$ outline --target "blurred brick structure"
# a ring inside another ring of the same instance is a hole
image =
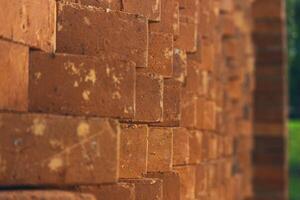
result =
[[[43,199],[48,200],[64,199],[131,200],[215,200],[272,199],[273,190],[278,192],[279,199],[283,199],[286,185],[285,168],[285,108],[284,68],[284,18],[281,1],[274,5],[271,1],[263,0],[70,0],[31,0],[16,1],[0,0],[0,29],[0,126],[0,199],[23,200]],[[273,95],[271,104],[261,107],[267,101],[267,94]],[[265,81],[276,79],[276,83]],[[251,155],[254,149],[254,161]]]
[[[254,182],[256,199],[263,200],[278,200],[287,199],[288,192],[287,188],[288,184],[287,147],[287,121],[288,117],[287,104],[287,75],[285,19],[285,2],[280,0],[256,0],[253,4],[253,19],[254,25],[253,38],[256,55],[256,85],[254,113],[254,136],[255,140],[254,157]]]

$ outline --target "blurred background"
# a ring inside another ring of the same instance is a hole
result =
[[[300,200],[300,195],[299,191],[300,187],[300,66],[300,4],[300,0],[286,0],[287,17],[288,31],[288,40],[289,52],[288,56],[289,62],[289,99],[290,109],[289,132],[289,166],[290,176],[289,174],[290,182],[289,186],[290,194],[290,200]]]

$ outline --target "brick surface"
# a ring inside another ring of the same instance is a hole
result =
[[[117,178],[118,170],[118,159],[119,127],[117,123],[112,120],[93,118],[90,119],[37,114],[8,114],[3,113],[0,115],[1,121],[1,137],[0,135],[1,146],[7,146],[0,151],[1,159],[0,186],[27,185],[61,185],[115,182]]]
[[[66,54],[58,54],[52,55],[34,51],[30,53],[30,60],[29,103],[29,109],[33,111],[66,114],[74,114],[78,115],[83,114],[97,116],[105,116],[125,118],[133,118],[135,106],[135,67],[133,63],[125,61],[118,56],[113,56],[101,58],[99,57],[75,56]]]
[[[154,178],[146,178],[142,179],[127,179],[121,180],[127,183],[131,183],[135,185],[135,199],[144,200],[162,200],[163,198],[163,184],[162,180]]]
[[[174,170],[179,173],[180,181],[180,199],[195,199],[195,191],[196,177],[195,175],[196,171],[194,166],[182,166],[178,167],[175,167]]]
[[[165,78],[164,80],[163,97],[163,118],[161,122],[157,124],[153,124],[155,125],[164,126],[175,126],[175,127],[179,126],[181,115],[180,111],[181,93],[181,83],[178,81],[173,79],[169,79]]]
[[[0,109],[3,110],[26,111],[28,108],[28,61],[29,57],[28,53],[29,51],[28,47],[10,42],[0,40],[0,81],[1,79],[0,86]]]
[[[203,147],[204,149],[203,140],[203,133],[199,131],[189,131],[189,163],[192,164],[199,164],[202,160],[203,162]]]
[[[0,199],[5,200],[33,200],[37,199],[50,200],[96,200],[96,199],[93,195],[89,194],[85,194],[70,192],[60,191],[56,190],[48,191],[38,190],[32,191],[20,190],[22,191],[17,190],[19,191],[1,191],[0,194]]]
[[[187,56],[186,52],[180,49],[176,48],[174,48],[173,71],[173,76],[174,78],[182,83],[185,83],[186,78],[187,74]]]
[[[160,76],[150,73],[140,72],[138,69],[137,73],[136,82],[136,112],[135,119],[136,121],[155,122],[161,121],[163,116],[163,87],[164,89],[163,82],[163,78]]]
[[[100,56],[104,54],[116,53],[122,55],[131,61],[135,62],[137,67],[147,67],[148,45],[148,23],[146,18],[130,14],[117,11],[111,11],[107,12],[99,8],[83,7],[76,4],[62,3],[58,3],[57,30],[57,52],[76,54],[91,55]]]
[[[122,0],[123,8],[124,11],[127,12],[142,15],[146,17],[152,21],[158,21],[160,20],[161,12],[161,0],[151,0],[141,1],[143,2],[136,0]]]
[[[87,186],[80,186],[77,190],[82,193],[87,193],[91,194],[95,196],[97,200],[114,200],[118,199],[127,200],[135,200],[135,185],[132,183],[116,183],[118,184],[114,184]]]
[[[147,167],[148,172],[163,171],[169,171],[172,169],[173,159],[173,130],[170,128],[158,128],[150,127],[149,130],[149,136],[148,143],[149,141],[148,158],[148,169]]]
[[[156,172],[148,173],[147,172],[146,177],[153,178],[157,178],[162,180],[163,186],[163,199],[166,200],[179,200],[180,198],[180,183],[179,174],[175,172],[171,171],[172,172]]]
[[[190,158],[190,150],[189,137],[189,133],[188,129],[179,127],[181,128],[174,128],[173,131],[173,164],[174,166],[179,165],[183,165],[188,163]]]
[[[144,125],[121,124],[121,136],[120,159],[120,178],[136,178],[140,177],[147,172],[147,168],[148,146],[148,127]]]
[[[89,6],[101,7],[102,8],[116,10],[121,10],[122,7],[121,0],[100,0],[102,1],[94,0],[79,0],[81,1],[73,0],[59,0],[57,1],[67,2],[78,3],[82,5]]]
[[[0,22],[1,26],[0,31],[0,36],[4,38],[25,44],[35,48],[38,48],[48,52],[55,52],[55,28],[56,20],[56,4],[55,0],[38,0],[33,3],[29,0],[25,0],[12,2],[8,0],[2,0],[0,3],[0,7],[2,11],[0,15]]]
[[[149,49],[148,66],[147,71],[161,75],[165,77],[172,77],[173,71],[173,35],[171,34],[162,33],[158,32],[150,32],[149,37]]]

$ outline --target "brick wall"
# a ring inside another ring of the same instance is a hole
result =
[[[256,7],[252,0],[40,0],[0,0],[0,29],[0,199],[11,200],[35,199],[56,200],[122,200],[192,200],[196,199],[219,200],[230,200],[251,199],[253,195],[253,166],[252,162],[253,138],[258,142],[257,127],[257,116],[269,116],[268,110],[258,109],[257,98],[265,98],[256,91],[254,100],[255,76],[258,88],[269,87],[266,83],[260,84],[255,65],[262,70],[256,44],[272,43],[272,37],[252,43],[253,30],[257,33],[256,12],[261,6]],[[280,12],[272,5],[267,13],[276,15]],[[255,158],[254,180],[265,175],[258,175]],[[275,77],[272,71],[266,71],[266,76]],[[255,155],[264,155],[256,149]],[[262,32],[269,24],[261,26]],[[278,97],[284,97],[283,90]],[[283,58],[279,51],[278,59]],[[279,106],[278,112],[284,110]]]

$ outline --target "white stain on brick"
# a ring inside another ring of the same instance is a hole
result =
[[[85,82],[91,81],[94,85],[97,79],[96,75],[96,71],[93,69],[91,69],[88,74],[85,78]]]
[[[44,135],[46,128],[46,121],[42,119],[38,118],[35,118],[33,121],[33,125],[31,127],[31,131],[34,135],[39,136],[40,136]]]
[[[77,128],[77,136],[82,137],[87,137],[90,133],[90,127],[88,123],[84,122],[80,122]]]
[[[89,101],[90,99],[90,91],[88,90],[84,90],[82,94],[82,96],[85,101]]]
[[[60,158],[56,157],[56,158],[51,159],[48,165],[49,169],[54,172],[56,172],[60,170],[63,166],[63,160]]]

